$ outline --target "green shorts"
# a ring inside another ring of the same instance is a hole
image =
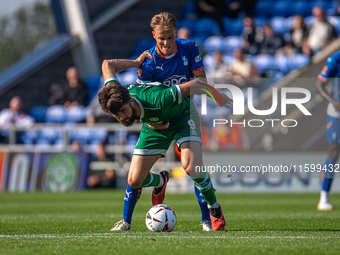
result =
[[[189,114],[185,116],[179,122],[172,124],[170,121],[170,125],[167,129],[161,130],[155,130],[150,128],[144,123],[136,146],[134,150],[133,155],[140,155],[145,156],[156,155],[160,155],[164,157],[172,141],[175,140],[178,147],[185,142],[193,141],[201,143],[200,122],[197,112],[193,114]]]

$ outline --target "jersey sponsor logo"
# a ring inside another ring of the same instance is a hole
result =
[[[195,57],[195,61],[196,63],[200,61],[201,61],[201,56],[199,55]]]
[[[184,66],[187,66],[188,65],[188,61],[186,57],[184,55],[182,58]]]
[[[148,119],[153,122],[159,121],[159,118],[157,117],[152,117]]]
[[[163,68],[163,64],[160,66],[156,66],[156,69],[161,69],[159,70],[164,71]]]
[[[169,87],[176,86],[174,85],[179,85],[183,83],[187,82],[187,79],[185,75],[172,75],[172,76],[168,78],[163,81],[163,84]]]
[[[173,97],[173,102],[177,101],[176,100],[176,97],[173,90],[171,88],[170,90]]]

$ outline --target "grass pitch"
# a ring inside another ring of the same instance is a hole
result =
[[[200,222],[200,211],[196,200],[193,194],[183,195],[167,194],[164,202],[175,210],[177,217],[177,225],[172,233],[149,233],[145,225],[145,214],[151,206],[151,194],[145,192],[137,204],[133,219],[131,231],[115,233],[109,231],[113,226],[115,222],[121,219],[124,193],[106,190],[61,194],[40,193],[26,194],[18,194],[0,193],[0,254],[157,254],[309,254],[340,254],[340,194],[331,194],[331,200],[335,209],[330,212],[320,212],[315,209],[319,198],[319,194],[217,194],[223,209],[226,220],[225,231],[209,233],[201,231]]]

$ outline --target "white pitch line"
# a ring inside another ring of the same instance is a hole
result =
[[[287,239],[340,239],[336,236],[330,237],[332,236],[322,236],[318,237],[312,236],[206,236],[202,235],[196,236],[189,236],[181,235],[171,236],[167,236],[166,233],[150,233],[142,235],[133,235],[104,233],[96,233],[94,234],[74,235],[52,234],[36,234],[28,235],[30,234],[20,235],[0,235],[0,238],[118,238],[122,238],[120,237],[127,238],[175,238],[173,239],[179,238],[184,239],[182,238],[199,239],[230,239],[234,238],[247,239],[278,239],[282,238]]]

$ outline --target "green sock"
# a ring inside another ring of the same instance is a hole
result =
[[[189,177],[194,181],[195,186],[199,189],[204,199],[207,201],[208,205],[212,205],[217,201],[214,189],[212,185],[209,173],[205,172],[201,172],[196,178]]]
[[[154,187],[159,185],[160,183],[160,176],[159,174],[155,174],[150,172],[149,173],[144,181],[141,186],[142,187]]]

